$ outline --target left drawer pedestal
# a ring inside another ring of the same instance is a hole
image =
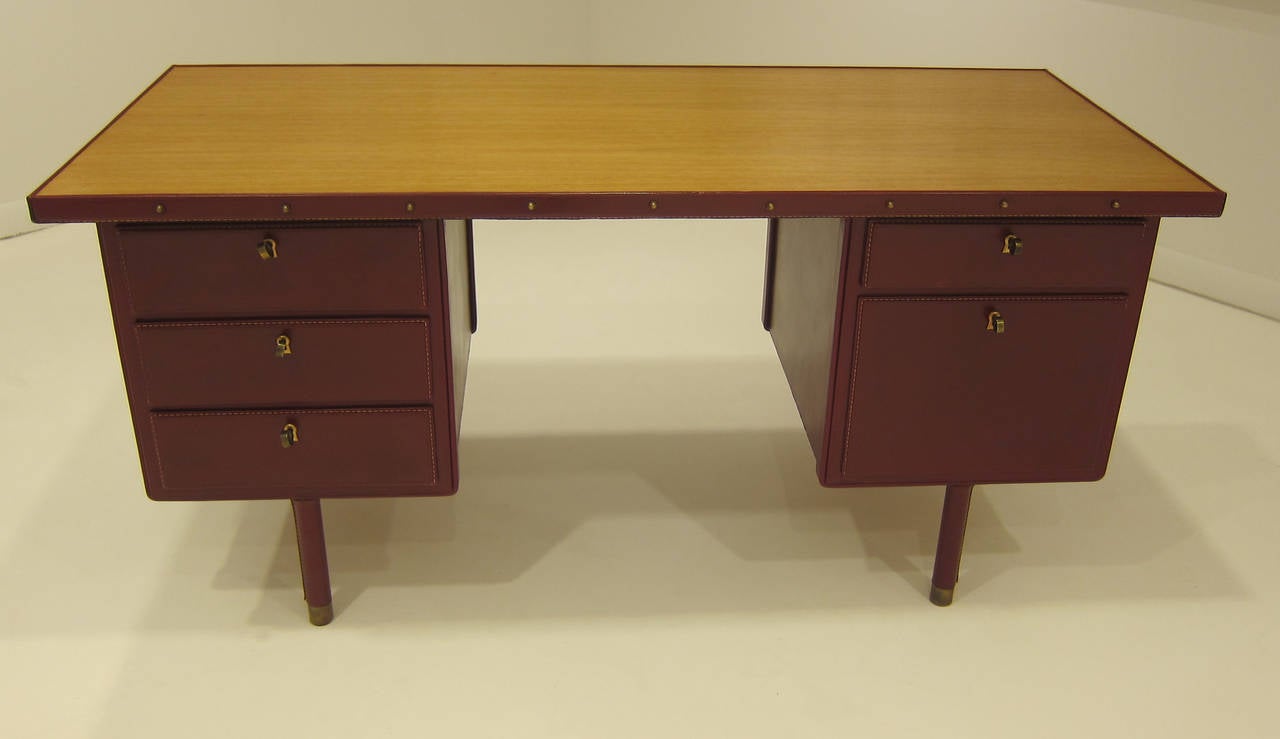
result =
[[[146,491],[155,500],[293,500],[306,595],[314,623],[327,622],[332,613],[319,502],[321,498],[448,495],[457,490],[455,387],[444,229],[439,221],[359,223],[99,225],[102,257]]]

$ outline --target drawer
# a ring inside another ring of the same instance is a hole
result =
[[[892,290],[938,289],[959,290],[995,290],[1072,289],[1080,291],[1118,289],[1147,279],[1152,249],[1142,221],[1115,221],[1094,223],[882,220],[868,222],[861,283],[868,288]]]
[[[430,493],[439,481],[432,408],[397,408],[393,409],[363,409],[152,413],[150,417],[158,480],[149,481],[148,494],[155,499],[246,498],[307,497],[317,495],[402,495]],[[293,424],[297,431],[297,443],[286,448],[280,441],[285,424]]]
[[[427,312],[424,243],[421,229],[416,223],[387,225],[265,226],[186,228],[124,227],[118,229],[129,299],[138,319],[245,317],[276,315],[421,315]],[[269,240],[274,245],[261,255],[258,247]]]
[[[1104,474],[1132,344],[1137,308],[1123,296],[1010,297],[872,298],[859,299],[842,470],[847,483],[943,483],[1092,480]],[[990,311],[998,311],[1006,326],[1003,334],[987,329]]]
[[[334,320],[287,320],[143,323],[135,325],[149,408],[266,407],[421,404],[431,401],[432,373],[429,321],[425,319]],[[280,343],[287,343],[288,353],[280,351]]]

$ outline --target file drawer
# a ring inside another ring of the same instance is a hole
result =
[[[1124,295],[1048,297],[994,296],[921,298],[873,297],[859,299],[842,462],[847,483],[1068,481],[1097,479],[1104,474],[1131,347],[1134,308]]]

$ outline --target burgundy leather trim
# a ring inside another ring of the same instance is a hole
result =
[[[365,220],[404,219],[412,202],[414,219],[730,218],[802,217],[945,217],[949,216],[1048,217],[1220,216],[1227,196],[1222,192],[988,192],[756,192],[579,193],[353,194],[209,195],[162,194],[117,196],[29,196],[28,202],[33,222],[133,222],[250,221]]]

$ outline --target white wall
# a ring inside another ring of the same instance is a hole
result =
[[[1271,139],[1280,128],[1280,3],[1269,0],[926,0],[891,3],[850,0],[542,0],[533,4],[495,0],[352,3],[246,0],[213,3],[188,0],[122,0],[110,3],[30,3],[9,12],[0,34],[0,96],[8,108],[0,123],[0,200],[26,213],[19,201],[169,64],[209,62],[537,62],[995,66],[1048,67],[1229,193],[1223,219],[1167,219],[1162,227],[1155,271],[1157,278],[1280,318],[1280,210],[1270,203],[1280,191],[1280,149]]]
[[[0,18],[0,95],[5,111],[0,122],[0,202],[23,199],[172,63],[407,63],[426,62],[573,63],[586,59],[587,0],[541,0],[525,3],[502,0],[367,0],[360,2],[317,0],[23,0],[8,3]]]

